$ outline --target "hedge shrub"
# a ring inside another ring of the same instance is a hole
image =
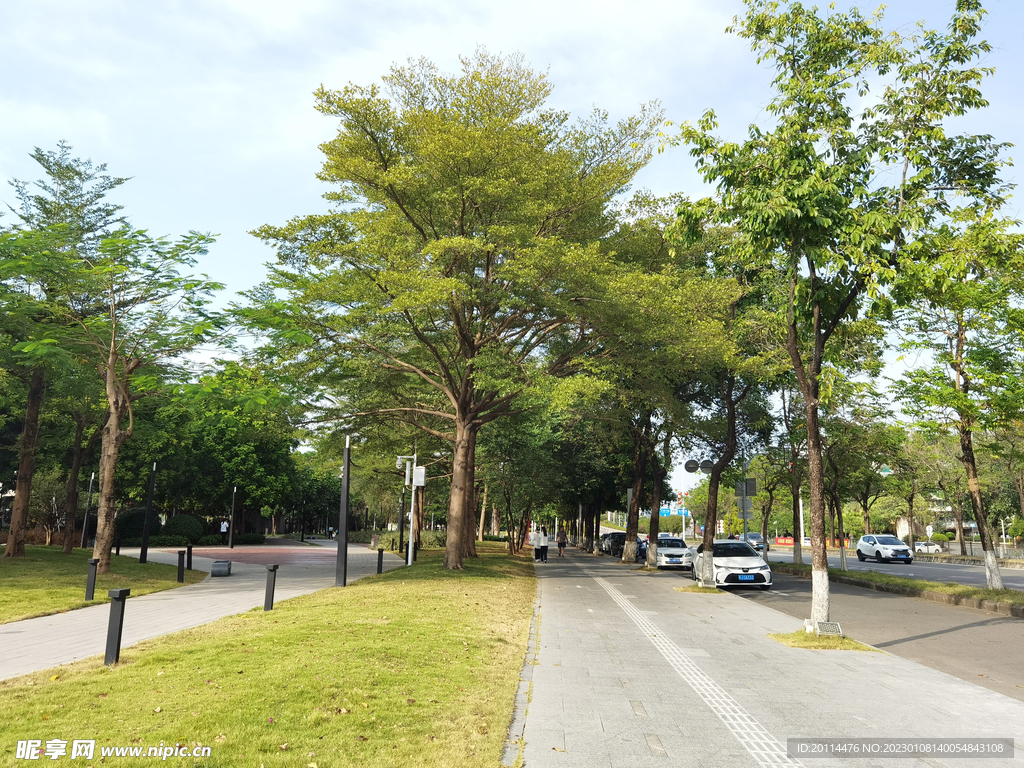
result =
[[[184,536],[164,535],[150,535],[148,541],[148,547],[154,548],[161,547],[187,547],[189,542]],[[120,540],[120,545],[126,547],[142,547],[142,537]]]
[[[134,546],[126,543],[129,540],[138,539],[140,543],[143,535],[146,513],[145,508],[130,508],[116,516],[114,521],[115,531],[115,542],[119,542],[124,546]],[[161,526],[159,518],[154,511],[149,532],[151,538],[161,532]]]
[[[205,520],[189,514],[181,514],[170,518],[163,527],[163,533],[166,535],[172,535],[183,536],[193,543],[197,542],[205,535],[207,528],[207,524]]]

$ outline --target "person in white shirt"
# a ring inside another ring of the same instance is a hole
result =
[[[548,543],[548,537],[546,527],[542,526],[538,535],[538,541],[540,549],[540,562],[547,563]]]

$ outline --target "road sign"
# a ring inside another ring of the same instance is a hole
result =
[[[699,467],[701,471],[706,473],[710,473],[714,465],[712,461],[707,458],[700,463]]]
[[[927,525],[926,528],[926,533],[929,539],[931,539],[933,535],[934,530],[932,525]]]
[[[668,507],[661,507],[659,511],[659,516],[670,516],[672,510]]]
[[[757,493],[757,482],[755,478],[745,478],[745,484],[746,496],[755,496]]]
[[[737,506],[741,513],[750,514],[753,506],[753,499],[748,497],[737,498]]]
[[[700,467],[700,463],[695,460],[691,459],[686,461],[684,465],[684,469],[688,472],[693,473],[697,472]]]
[[[753,512],[750,510],[746,510],[739,513],[739,519],[744,520],[753,520]]]

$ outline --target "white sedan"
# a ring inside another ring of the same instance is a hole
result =
[[[658,537],[657,542],[657,568],[675,567],[687,569],[693,569],[693,553],[682,539]]]
[[[933,554],[942,553],[943,551],[941,545],[936,542],[930,541],[918,541],[914,543],[914,550],[918,553]]]
[[[715,540],[713,544],[712,558],[714,577],[714,585],[705,584],[702,578],[702,570],[705,553],[703,544],[698,546],[693,566],[693,576],[701,586],[757,586],[764,590],[769,590],[772,584],[772,575],[770,567],[748,543],[734,540]]]

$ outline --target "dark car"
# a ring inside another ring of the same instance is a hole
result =
[[[614,557],[622,558],[623,550],[625,545],[626,537],[625,533],[620,533],[622,534],[610,539],[611,548],[610,552]],[[647,542],[637,536],[637,559],[638,561],[646,558]]]
[[[747,532],[749,533],[739,535],[739,541],[745,541],[759,553],[767,552],[769,546],[760,533],[752,532]]]

